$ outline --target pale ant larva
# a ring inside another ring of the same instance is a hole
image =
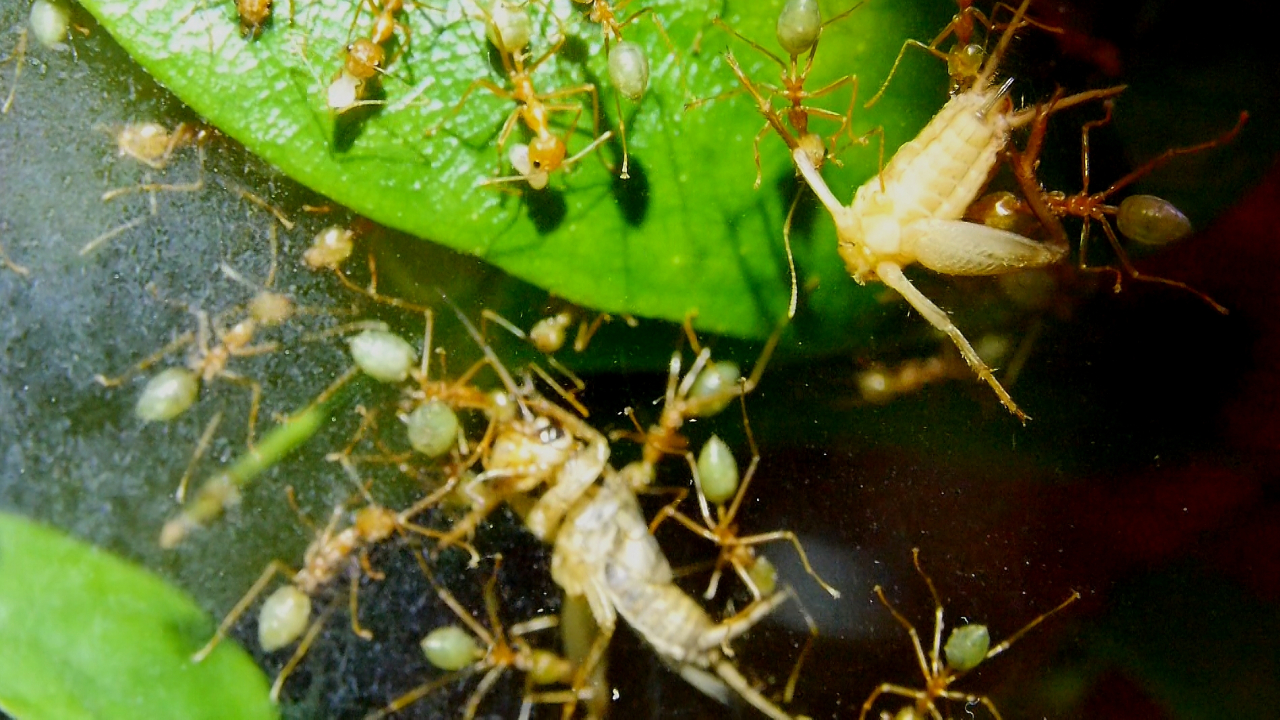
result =
[[[741,475],[731,450],[718,436],[712,435],[695,459],[691,452],[685,455],[693,477],[702,524],[677,509],[685,493],[658,512],[649,527],[652,533],[666,518],[672,518],[691,531],[721,547],[711,577],[703,597],[709,600],[715,597],[723,570],[727,566],[731,566],[758,602],[777,590],[777,574],[773,564],[754,550],[757,545],[784,540],[791,543],[796,550],[806,572],[831,596],[838,599],[841,594],[821,578],[813,568],[797,536],[791,531],[781,530],[745,536],[738,535],[737,517],[759,464],[760,456],[746,416],[744,399],[744,424],[753,456],[745,475]]]
[[[303,259],[306,266],[313,270],[333,269],[337,271],[353,252],[355,232],[351,229],[338,226],[328,226],[316,234],[311,245],[303,254]]]
[[[576,319],[578,324],[572,347],[574,352],[581,353],[585,351],[593,337],[602,325],[613,320],[613,316],[606,313],[598,313],[590,321],[580,309],[572,308],[549,314],[534,324],[527,333],[527,338],[534,347],[544,354],[552,354],[562,349],[567,339],[567,332]],[[622,320],[631,328],[639,326],[637,320],[630,315],[622,315]]]
[[[730,361],[711,362],[709,348],[700,348],[689,317],[684,322],[685,332],[697,354],[693,363],[682,377],[682,353],[678,350],[673,354],[669,367],[668,379],[658,423],[644,430],[630,407],[626,412],[636,428],[636,433],[615,433],[614,437],[629,437],[642,443],[641,458],[623,467],[620,474],[634,490],[650,486],[655,478],[657,463],[666,455],[686,455],[688,442],[680,432],[686,420],[717,415],[735,398],[749,393],[756,387],[781,336],[782,324],[766,343],[749,377],[744,380],[737,364]]]
[[[590,83],[539,94],[533,85],[532,74],[560,50],[567,37],[563,23],[554,12],[548,11],[560,28],[555,41],[543,55],[526,66],[523,49],[528,40],[527,27],[527,8],[509,8],[499,17],[481,7],[488,37],[498,52],[511,88],[502,87],[487,79],[475,79],[468,87],[450,113],[455,116],[476,89],[482,88],[499,98],[510,100],[517,104],[503,123],[496,145],[500,155],[518,122],[523,122],[534,136],[529,143],[514,143],[507,156],[519,175],[485,180],[482,185],[526,181],[533,190],[545,188],[552,172],[576,163],[612,136],[611,130],[599,135],[599,105],[597,88]],[[582,150],[566,158],[568,139],[576,129],[583,108],[581,104],[571,105],[546,102],[586,94],[591,95],[593,127],[597,137]],[[551,132],[549,120],[553,113],[573,113],[563,138]],[[440,125],[427,132],[433,135]],[[526,21],[516,20],[523,15]]]
[[[1081,161],[1082,189],[1074,195],[1045,191],[1036,174],[1048,120],[1058,100],[1056,96],[1037,111],[1025,151],[1009,150],[1011,165],[1032,211],[1051,233],[1066,238],[1058,218],[1070,215],[1083,219],[1077,263],[1080,270],[1112,273],[1115,277],[1114,292],[1120,292],[1122,278],[1126,275],[1135,281],[1158,283],[1185,290],[1200,298],[1221,314],[1227,314],[1227,309],[1205,294],[1179,281],[1143,274],[1132,264],[1108,218],[1113,216],[1120,231],[1126,237],[1146,244],[1163,245],[1190,234],[1191,226],[1185,216],[1168,201],[1149,195],[1130,196],[1117,206],[1109,204],[1111,196],[1173,159],[1224,145],[1234,139],[1248,118],[1248,112],[1241,113],[1235,126],[1217,138],[1195,145],[1169,149],[1133,170],[1100,192],[1090,194],[1090,130],[1107,125],[1112,120],[1113,102],[1104,103],[1105,115],[1100,119],[1083,123],[1081,131]],[[1091,223],[1095,221],[1099,224],[1123,270],[1110,267],[1090,267],[1087,262]]]
[[[578,669],[573,662],[553,652],[532,647],[524,638],[529,634],[554,628],[560,623],[556,616],[545,616],[522,622],[505,629],[500,618],[496,585],[502,557],[496,556],[491,576],[484,586],[484,602],[489,625],[488,629],[428,573],[437,595],[462,623],[440,626],[426,635],[420,644],[429,663],[448,674],[424,683],[396,698],[384,708],[366,716],[365,720],[378,720],[408,707],[438,689],[463,678],[478,674],[483,674],[467,701],[462,716],[466,720],[476,718],[481,703],[500,678],[509,670],[525,673],[525,687],[520,718],[528,717],[534,703],[564,703],[585,698],[575,690],[536,691],[535,687],[571,683]]]
[[[135,123],[127,123],[114,133],[114,139],[118,149],[118,157],[129,157],[156,170],[164,170],[175,151],[185,147],[198,146],[208,141],[214,132],[210,127],[195,123],[179,122],[172,131],[160,123],[146,121]]]
[[[60,0],[36,0],[31,5],[29,24],[32,33],[40,44],[46,48],[57,51],[66,49],[66,42],[71,24],[71,9],[69,4]]]
[[[880,684],[863,704],[858,720],[864,720],[877,699],[886,693],[914,700],[914,705],[905,708],[893,717],[897,720],[923,720],[927,717],[938,718],[943,717],[937,706],[938,700],[950,700],[971,705],[981,703],[998,720],[1002,717],[989,697],[951,690],[951,685],[981,663],[1004,652],[1019,639],[1042,622],[1080,598],[1080,594],[1075,591],[1058,606],[1040,615],[1002,642],[991,648],[988,627],[980,624],[968,624],[952,629],[944,646],[942,642],[944,607],[933,582],[919,564],[919,548],[912,550],[914,566],[927,585],[935,605],[935,625],[932,646],[927,658],[916,629],[887,599],[881,586],[875,586],[874,592],[900,625],[909,633],[925,683],[925,689],[916,689],[889,683]]]
[[[1065,244],[1044,245],[1013,233],[962,220],[967,209],[985,186],[1009,140],[1011,129],[1030,123],[1037,110],[1015,111],[1007,95],[1011,80],[996,87],[993,76],[1016,30],[1021,27],[1028,0],[1024,0],[972,87],[954,95],[916,138],[902,145],[880,173],[858,188],[849,206],[843,205],[831,192],[811,158],[799,148],[791,153],[797,167],[833,218],[838,233],[838,251],[852,277],[861,284],[877,279],[899,293],[931,324],[950,338],[975,373],[992,388],[1003,405],[1023,423],[1028,419],[946,313],[919,291],[903,272],[903,268],[917,262],[936,272],[953,275],[995,275],[1057,263],[1068,253]],[[1058,109],[1117,95],[1123,86],[1079,93],[1058,102]]]
[[[258,639],[263,651],[272,652],[292,643],[308,631],[272,685],[270,696],[277,702],[285,680],[305,655],[316,635],[328,616],[327,611],[311,622],[312,599],[320,589],[357,567],[370,578],[380,580],[384,576],[371,566],[368,557],[371,548],[399,533],[411,532],[428,537],[439,537],[439,532],[414,524],[409,520],[429,507],[438,498],[430,496],[399,512],[383,507],[374,501],[350,464],[343,462],[344,469],[367,503],[352,514],[350,524],[339,530],[339,524],[345,512],[344,504],[336,506],[329,521],[305,550],[302,567],[295,572],[280,560],[271,561],[257,580],[226,616],[210,640],[191,657],[193,662],[202,662],[222,640],[233,625],[278,574],[289,578],[289,582],[266,597],[259,612]],[[373,635],[360,625],[358,614],[358,578],[351,576],[349,600],[352,629],[356,635],[367,640]]]
[[[995,3],[990,19],[969,0],[956,0],[959,11],[928,45],[914,39],[908,39],[903,43],[886,79],[875,95],[866,103],[865,108],[876,104],[886,91],[902,60],[908,47],[916,47],[944,61],[951,79],[951,94],[968,89],[980,76],[986,56],[985,47],[972,41],[976,23],[980,23],[989,34],[1001,27],[995,20],[995,13],[1002,8],[1016,14],[1016,7],[1002,2]],[[1061,34],[1063,30],[1024,16],[1022,22],[1050,33]],[[938,48],[941,43],[952,35],[956,38],[951,50],[944,52]]]

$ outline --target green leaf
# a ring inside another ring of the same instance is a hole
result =
[[[268,697],[267,680],[246,654],[232,643],[224,642],[202,664],[192,664],[189,656],[211,636],[214,625],[189,597],[145,571],[98,548],[80,542],[19,516],[0,512],[0,648],[0,709],[18,719],[143,718],[272,718],[278,716]]]
[[[664,25],[671,47],[646,16],[625,26],[626,37],[644,46],[652,66],[650,90],[639,106],[622,100],[633,178],[621,182],[596,157],[586,156],[570,174],[555,173],[549,189],[515,196],[476,183],[512,170],[495,145],[514,103],[478,88],[455,115],[453,109],[476,79],[506,87],[507,78],[477,19],[463,17],[456,2],[446,12],[420,7],[399,16],[412,30],[412,43],[380,82],[385,102],[334,118],[325,107],[326,88],[340,67],[357,3],[298,2],[290,24],[287,3],[277,1],[273,20],[257,39],[242,38],[233,4],[227,0],[86,0],[82,2],[144,67],[209,121],[300,182],[379,222],[475,255],[575,303],[610,312],[679,320],[696,309],[700,329],[747,338],[764,338],[786,311],[790,288],[781,230],[796,185],[786,147],[771,134],[761,140],[764,185],[756,191],[752,143],[764,121],[746,96],[720,99],[686,112],[685,103],[739,88],[723,56],[731,48],[751,78],[776,84],[780,67],[709,22],[720,13],[731,27],[777,52],[774,28],[780,3],[734,3],[663,0],[648,4]],[[852,128],[858,134],[885,125],[888,151],[913,135],[946,98],[942,63],[915,57],[883,101],[869,111],[861,109],[907,36],[930,37],[949,11],[943,3],[927,18],[916,8],[875,1],[825,31],[808,87],[816,89],[851,71],[862,77]],[[802,288],[816,288],[803,300],[799,335],[807,353],[847,344],[855,323],[874,303],[850,281],[836,253],[834,228],[811,207],[801,213],[794,238]],[[587,20],[581,5],[559,0],[551,6],[568,26],[565,46],[533,75],[541,93],[594,81],[601,89],[602,126],[618,131],[614,95],[608,87],[600,27]],[[827,174],[842,197],[876,171],[875,140],[869,147],[851,147],[840,155],[846,166]],[[556,25],[536,3],[534,54],[544,53]],[[574,96],[588,107],[568,148],[572,154],[591,140],[590,101]],[[851,104],[848,88],[812,102],[842,114]],[[603,153],[614,165],[621,161],[620,143],[611,140]],[[837,126],[818,117],[814,128],[829,135]],[[373,22],[367,11],[355,23],[362,32]],[[554,122],[563,128],[573,114],[559,112]],[[848,5],[830,2],[828,18]],[[927,83],[911,74],[927,66]],[[526,136],[519,126],[507,146]]]

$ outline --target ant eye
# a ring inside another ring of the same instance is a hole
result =
[[[556,425],[549,425],[539,430],[538,436],[539,442],[549,445],[557,443],[566,438],[566,434],[563,428]]]

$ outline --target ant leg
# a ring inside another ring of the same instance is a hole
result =
[[[803,191],[803,187],[797,187],[797,191],[794,196],[784,224],[783,231],[784,247],[788,263],[791,287],[791,293],[787,315],[788,320],[793,319],[797,310],[798,300],[798,282],[790,236],[794,215]]]
[[[368,7],[369,11],[376,16],[379,9],[375,0],[358,0],[351,24],[348,29],[347,42],[349,44],[353,35],[354,31],[362,10]]]
[[[1070,596],[1056,607],[1040,615],[1002,642],[989,650],[983,659],[989,659],[1001,653],[1032,629],[1051,616],[1059,612],[1081,598],[1080,592],[1073,590]]]
[[[217,411],[207,424],[199,439],[186,468],[181,478],[175,494],[175,499],[178,504],[184,504],[186,493],[190,478],[196,465],[211,444],[212,438],[222,418],[222,411]]]
[[[1044,200],[1044,191],[1034,171],[1039,161],[1047,128],[1047,121],[1061,95],[1060,90],[1055,92],[1049,102],[1037,108],[1025,150],[1021,152],[1011,149],[1006,151],[1012,171],[1025,199],[1042,225],[1050,234],[1049,246],[1065,255],[1070,250],[1070,242],[1059,217],[1050,211]],[[1083,243],[1080,256],[1084,257]]]
[[[613,93],[615,101],[615,109],[618,119],[618,125],[620,141],[622,146],[623,160],[619,174],[619,178],[625,180],[630,178],[629,169],[629,153],[626,139],[625,120],[622,113],[620,94],[615,87]]]
[[[906,629],[911,639],[922,674],[927,681],[932,677],[929,664],[927,660],[916,629],[888,600],[881,586],[877,585],[872,589],[881,602],[890,612],[898,623]]]
[[[596,86],[590,83],[558,90],[539,96],[544,100],[551,100],[564,98],[582,94],[591,93],[593,112],[593,136],[599,136],[599,121],[600,117],[598,93]],[[547,105],[548,111],[575,112],[575,119],[570,128],[570,133],[575,129],[582,110],[581,105],[574,106],[566,105]]]
[[[0,109],[0,114],[7,114],[11,108],[15,99],[19,80],[23,69],[27,45],[27,28],[23,27],[19,32],[18,40],[11,58],[15,60],[15,65],[9,93]]]
[[[727,33],[743,42],[777,63],[785,73],[789,68],[788,64],[771,51],[753,40],[742,35],[718,17],[712,19],[712,23]]]
[[[409,26],[399,22],[395,22],[395,28],[401,31],[405,37],[404,42],[398,47],[396,51],[386,64],[386,68],[392,65],[407,52],[411,45],[412,34]]]
[[[1242,111],[1235,126],[1218,138],[1195,145],[1168,149],[1114,183],[1106,190],[1100,193],[1100,197],[1106,197],[1151,172],[1176,157],[1192,154],[1217,147],[1232,141],[1242,128],[1250,114]]]
[[[1189,286],[1183,282],[1141,273],[1132,263],[1127,254],[1123,249],[1110,223],[1100,216],[1099,221],[1117,258],[1124,270],[1133,280],[1163,284],[1188,291],[1200,298],[1221,314],[1225,316],[1229,313],[1228,309],[1215,301],[1206,294]],[[1120,272],[1115,270],[1117,277],[1116,291],[1119,291],[1119,284]]]
[[[148,216],[144,214],[106,231],[97,236],[82,246],[78,252],[79,256],[83,257],[88,255],[102,245],[110,241],[124,233],[137,227],[146,221]]]
[[[869,108],[875,105],[885,93],[903,58],[908,47],[917,47],[945,61],[947,60],[947,55],[937,50],[933,44],[927,45],[917,40],[909,39],[903,43],[887,77],[876,93],[863,107]],[[949,25],[942,35],[935,39],[935,43],[940,42],[950,31],[951,25]]]
[[[711,102],[717,102],[735,97],[743,93],[744,88],[735,88],[715,95],[704,98],[695,99],[689,102],[685,103],[684,108],[686,112]]]
[[[580,323],[572,348],[578,353],[584,352],[587,348],[591,340],[603,323],[611,321],[612,317],[606,313],[599,313],[589,324],[584,318]]]
[[[834,598],[840,598],[840,592],[822,579],[813,568],[803,547],[794,533],[790,531],[782,530],[737,538],[736,544],[743,546],[749,546],[784,540],[790,542],[796,550],[806,572],[829,594]]]
[[[972,14],[976,17],[991,31],[1008,26],[995,23],[995,12],[1001,9],[1008,10],[1016,16],[1017,7],[1004,2],[997,2],[993,7],[991,19],[989,20],[976,8],[970,8]],[[1019,27],[1028,25],[1049,33],[1060,35],[1064,33],[1064,28],[1047,24],[1025,15],[1019,23]]]
[[[738,64],[735,58],[731,52],[726,54],[726,60],[744,88],[755,99],[758,110],[768,123],[779,135],[787,145],[789,149],[795,150],[800,143],[791,132],[783,124],[778,114],[774,111],[770,102],[757,88],[755,83],[749,80]],[[779,91],[768,86],[763,86],[776,95]],[[759,167],[758,156],[757,157],[757,167]],[[759,178],[756,186],[759,187]]]
[[[192,343],[195,339],[195,332],[187,331],[156,352],[140,361],[123,374],[119,376],[109,378],[100,374],[94,374],[94,380],[104,387],[110,388],[118,386],[129,379],[153,366],[173,352]]]
[[[224,638],[226,634],[248,607],[263,591],[277,573],[290,578],[295,572],[279,560],[273,560],[266,567],[260,576],[241,599],[231,610],[217,629],[211,639],[191,657],[192,663],[200,663],[209,655]]]
[[[942,601],[931,578],[923,569],[919,561],[919,548],[913,548],[912,553],[914,566],[920,576],[925,580],[935,604],[935,631],[931,657],[933,665],[933,676],[937,676],[941,671],[940,660],[941,638],[944,622],[944,610]]]
[[[269,697],[273,703],[277,703],[285,681],[301,661],[318,635],[323,626],[334,610],[331,604],[311,625],[306,632],[294,653],[278,675],[270,690]]]
[[[456,116],[474,91],[481,87],[500,99],[515,101],[515,96],[511,91],[498,85],[490,80],[482,78],[472,81],[458,101],[444,119],[426,131],[425,135],[429,137],[435,135],[449,118]],[[512,117],[518,116],[518,109],[509,116],[507,123],[513,122]]]
[[[885,694],[890,694],[918,701],[923,700],[928,701],[928,695],[924,692],[888,683],[884,683],[877,687],[863,704],[858,720],[865,720],[866,715],[879,697]],[[933,702],[929,701],[931,708]]]
[[[262,395],[262,389],[261,384],[250,378],[228,371],[223,371],[221,377],[232,382],[248,387],[250,391],[250,408],[248,418],[248,425],[246,445],[252,453],[255,447],[256,428]]]
[[[352,630],[355,635],[367,641],[372,640],[373,636],[372,632],[363,627],[359,622],[358,609],[358,591],[359,581],[358,577],[352,577],[349,583],[349,610]],[[361,558],[362,564],[366,564],[367,560],[362,553]]]

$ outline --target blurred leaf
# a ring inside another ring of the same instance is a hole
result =
[[[650,91],[638,106],[622,100],[632,167],[631,181],[617,180],[596,157],[586,157],[571,174],[556,173],[548,190],[516,196],[475,185],[482,179],[513,172],[495,148],[499,131],[515,104],[478,88],[455,115],[452,110],[474,80],[487,80],[505,88],[507,79],[477,20],[464,17],[455,2],[445,12],[420,6],[399,17],[413,32],[411,44],[380,82],[385,105],[363,107],[335,119],[324,106],[327,85],[340,67],[358,3],[298,2],[292,24],[285,3],[277,1],[274,18],[257,39],[242,38],[233,3],[226,0],[84,0],[84,4],[144,67],[209,121],[299,181],[379,222],[472,254],[576,303],[604,310],[679,321],[695,309],[701,329],[747,338],[763,338],[785,311],[790,288],[780,230],[796,184],[785,147],[775,136],[762,138],[764,186],[755,192],[752,141],[764,123],[745,96],[718,100],[686,112],[685,102],[737,89],[738,83],[722,57],[731,48],[751,78],[776,83],[780,67],[709,22],[717,16],[766,47],[777,48],[773,33],[780,3],[653,2],[672,47],[645,16],[626,26],[626,37],[643,45],[653,66]],[[869,97],[906,36],[928,37],[948,10],[944,3],[923,19],[918,10],[880,2],[861,7],[825,32],[808,88],[817,88],[851,71],[863,76],[859,100]],[[873,303],[850,282],[835,251],[834,228],[810,208],[798,220],[794,238],[803,288],[811,288],[797,333],[806,353],[848,344],[856,322]],[[600,27],[587,21],[582,5],[560,0],[551,6],[566,21],[567,41],[557,55],[537,69],[533,79],[542,93],[591,81],[600,86],[603,125],[618,130],[614,95],[607,87]],[[859,135],[883,123],[889,150],[914,134],[944,100],[941,63],[918,57],[871,112],[855,107],[853,129]],[[828,175],[841,196],[876,170],[877,149],[854,147],[841,153],[846,166]],[[535,4],[534,55],[544,52],[557,25]],[[850,105],[849,89],[841,89],[812,103],[843,113]],[[586,147],[591,137],[589,101],[569,150]],[[616,165],[622,158],[616,139],[602,153]],[[830,134],[836,125],[816,118],[815,129]],[[827,17],[847,8],[845,3],[827,3]],[[366,11],[355,23],[363,31],[373,20]],[[926,66],[931,74],[923,84],[912,72]],[[558,113],[554,122],[568,124],[571,113]],[[524,136],[520,128],[507,146]]]
[[[225,642],[201,664],[193,664],[189,657],[213,634],[213,624],[190,598],[149,573],[102,550],[67,537],[54,530],[13,514],[0,513],[0,647],[0,709],[19,719],[136,718],[273,718],[278,714],[268,699],[266,679],[249,657],[231,642]]]

